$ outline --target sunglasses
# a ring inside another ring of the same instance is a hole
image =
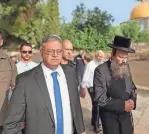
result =
[[[32,51],[20,51],[24,54],[28,54],[26,53],[31,54],[32,54]]]

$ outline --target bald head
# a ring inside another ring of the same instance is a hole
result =
[[[63,60],[68,61],[72,59],[72,56],[73,46],[70,40],[64,40],[63,43]]]
[[[63,43],[63,48],[65,49],[69,49],[73,50],[73,46],[71,41],[69,40],[64,40]]]
[[[103,51],[99,50],[100,51],[96,51],[95,55],[95,59],[98,60],[102,61],[104,59],[104,55],[105,55]]]

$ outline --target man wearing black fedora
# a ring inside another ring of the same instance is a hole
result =
[[[134,132],[133,121],[132,112],[136,107],[136,88],[132,80],[132,79],[129,66],[127,61],[128,57],[128,53],[135,53],[135,50],[131,49],[131,39],[120,36],[115,36],[113,43],[109,44],[108,46],[112,48],[112,54],[110,59],[106,62],[100,65],[95,69],[93,86],[94,92],[94,103],[100,107],[100,113],[102,124],[103,130],[103,134],[133,134]]]

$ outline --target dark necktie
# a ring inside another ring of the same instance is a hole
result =
[[[57,77],[57,72],[52,72],[54,73],[51,73],[53,80],[53,84],[54,92],[55,100],[56,112],[57,124],[56,124],[57,126],[56,129],[57,127],[56,134],[64,134],[63,118],[63,113],[62,102],[60,88],[59,83]]]

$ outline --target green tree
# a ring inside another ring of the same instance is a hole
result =
[[[141,42],[148,43],[149,41],[149,31],[143,30],[139,33],[137,42]]]
[[[68,23],[67,23],[64,21],[62,21],[61,28],[61,37],[64,39],[69,39],[73,42],[75,50],[76,49],[94,50],[101,49],[106,50],[108,49],[107,44],[112,41],[113,38],[117,32],[121,30],[116,27],[112,27],[111,23],[113,22],[113,17],[105,11],[101,11],[99,8],[95,7],[93,10],[87,9],[86,8],[82,2],[80,5],[76,7],[76,9],[72,12],[73,18],[72,22]]]
[[[138,23],[134,21],[129,21],[127,22],[126,22],[120,25],[121,31],[124,36],[127,37],[131,38],[135,43],[137,41],[140,30],[140,27]]]
[[[42,0],[23,0],[25,1],[19,0],[8,0],[4,1],[0,4],[0,28],[2,29],[11,36],[15,37],[18,40],[25,40],[35,45],[39,44],[43,38],[49,34],[59,34],[59,13],[58,0],[48,0],[47,3],[43,3]]]
[[[120,35],[122,34],[119,27],[118,26],[116,27],[111,26],[109,29],[110,29],[107,33],[103,35],[98,32],[98,31],[91,27],[86,27],[84,31],[78,30],[76,32],[76,30],[71,23],[67,23],[63,22],[61,26],[61,35],[62,39],[68,39],[72,41],[75,49],[81,49],[90,50],[94,50],[101,49],[106,51],[110,48],[106,45],[112,41],[115,35]]]
[[[73,26],[74,24],[77,30],[83,30],[81,31],[85,30],[86,27],[91,27],[95,29],[102,34],[106,33],[109,29],[109,28],[111,25],[111,24],[114,20],[112,15],[107,13],[107,11],[102,11],[97,7],[96,6],[93,10],[87,9],[86,8],[82,2],[80,5],[76,7],[77,8],[73,11],[72,16],[73,14],[73,21],[72,19]]]
[[[111,24],[114,20],[112,15],[107,13],[107,11],[102,11],[97,7],[96,7],[92,10],[89,9],[87,12],[87,21],[85,23],[85,27],[90,26],[95,29],[100,33],[102,34],[106,33],[109,29],[111,25]]]
[[[58,4],[58,0],[48,0],[47,3],[42,6],[42,8],[44,15],[43,21],[44,25],[44,35],[53,34],[58,34],[58,35],[60,34],[60,30],[59,17],[59,11]]]

